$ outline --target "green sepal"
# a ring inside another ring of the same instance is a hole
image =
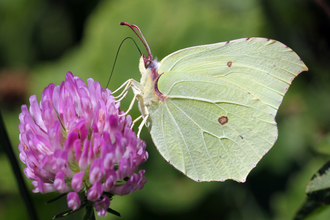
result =
[[[92,205],[88,206],[86,208],[86,213],[83,218],[83,220],[95,220],[95,218],[94,209]]]
[[[84,208],[87,204],[85,203],[86,204],[82,204],[78,209],[74,210],[71,209],[60,213],[54,216],[53,219],[56,219],[65,217],[74,213]]]
[[[110,200],[111,201],[114,195],[114,194],[107,192],[103,192],[103,195],[106,195]]]
[[[67,193],[63,193],[65,194],[60,194],[60,195],[52,199],[47,201],[46,204],[49,204],[55,201],[56,201],[61,198],[67,195]]]
[[[110,208],[108,208],[107,211],[109,213],[115,215],[119,217],[121,217],[120,213]]]

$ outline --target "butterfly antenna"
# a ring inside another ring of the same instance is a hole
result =
[[[131,24],[130,24],[126,22],[121,22],[120,25],[125,25],[131,28],[133,31],[139,38],[144,45],[148,53],[147,61],[148,60],[150,60],[151,61],[153,57],[152,58],[152,54],[149,46],[142,33],[138,27],[138,26]]]
[[[114,69],[118,56],[120,49],[122,45],[127,39],[131,39],[133,41],[137,48],[140,54],[141,57],[142,55],[142,53],[140,49],[135,41],[132,37],[126,37],[121,43],[118,48],[115,58],[112,69],[110,75],[109,79],[107,83],[106,88],[107,88],[110,82],[112,75],[114,71]]]

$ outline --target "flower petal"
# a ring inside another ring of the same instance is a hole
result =
[[[74,192],[70,192],[69,194],[68,192],[67,199],[68,207],[72,209],[73,211],[79,208],[81,204],[81,201],[79,197],[78,193]]]

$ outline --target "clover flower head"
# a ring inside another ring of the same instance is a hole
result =
[[[30,109],[25,105],[21,106],[22,111],[19,116],[20,121],[19,128],[20,133],[19,137],[20,141],[19,147],[21,160],[26,166],[24,173],[29,179],[33,180],[34,192],[46,193],[56,191],[67,194],[68,206],[73,210],[79,209],[83,201],[93,205],[100,216],[106,216],[112,195],[125,195],[137,190],[141,190],[146,182],[143,170],[135,173],[140,165],[148,159],[145,142],[138,138],[131,128],[132,120],[130,116],[120,116],[124,113],[119,109],[120,103],[115,102],[110,90],[101,88],[100,83],[91,79],[87,80],[88,86],[79,78],[68,72],[64,80],[59,87],[52,84],[45,88],[39,104],[35,95],[30,97]]]

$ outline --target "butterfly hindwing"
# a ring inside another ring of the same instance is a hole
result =
[[[169,71],[164,73],[159,79],[158,88],[168,99],[149,107],[149,128],[154,142],[163,157],[178,169],[196,181],[206,181],[232,179],[243,182],[250,171],[274,143],[277,137],[276,123],[267,106],[258,99],[244,90],[222,79],[201,74]]]

